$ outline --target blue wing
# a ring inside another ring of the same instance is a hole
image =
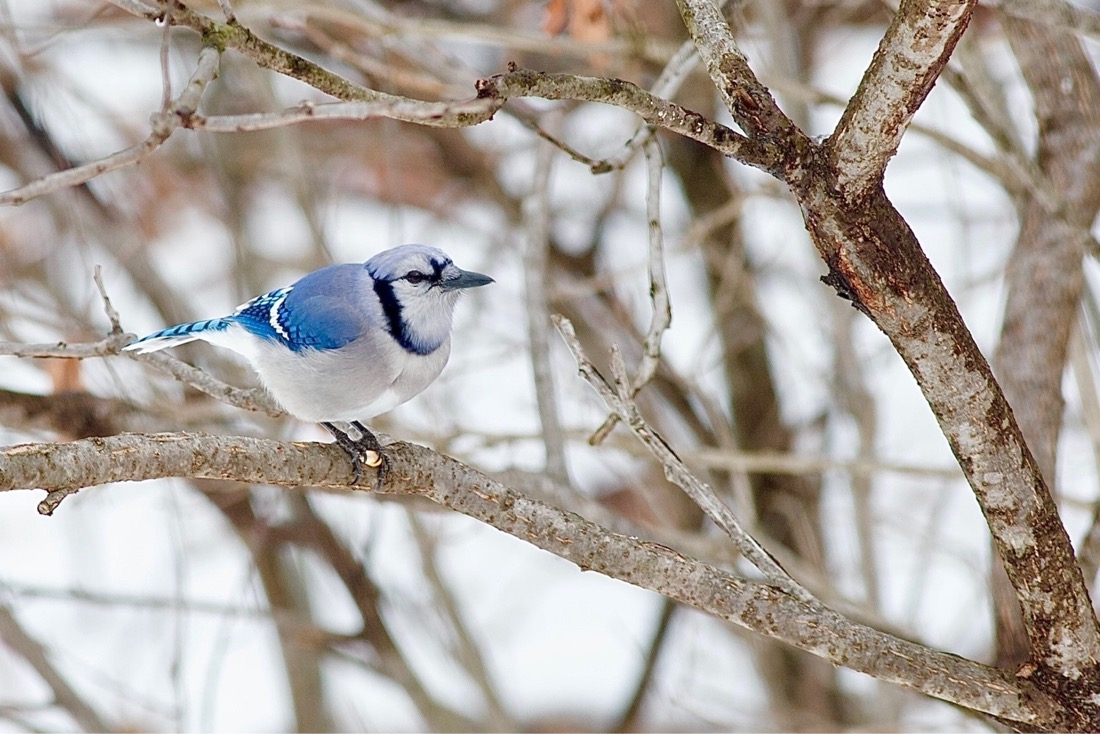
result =
[[[308,349],[328,350],[340,348],[358,337],[366,326],[361,309],[356,309],[350,299],[353,287],[362,283],[351,282],[350,275],[362,273],[362,267],[354,265],[336,265],[321,269],[303,278],[291,286],[272,291],[243,304],[230,319],[258,337],[280,342],[293,351]]]

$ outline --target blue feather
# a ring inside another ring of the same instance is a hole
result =
[[[275,290],[251,300],[228,319],[239,324],[255,336],[278,342],[295,352],[307,349],[330,350],[345,346],[360,334],[364,325],[361,315],[347,299],[347,293],[352,292],[363,267],[356,265],[335,265],[320,269],[304,277],[291,286]]]
[[[169,346],[173,346],[191,341],[199,337],[203,332],[223,331],[230,326],[231,322],[224,318],[191,322],[178,325],[155,332],[139,339],[126,346],[125,350],[144,352],[155,351]]]

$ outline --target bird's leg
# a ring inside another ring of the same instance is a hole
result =
[[[351,425],[360,432],[360,437],[356,444],[364,453],[367,458],[366,463],[377,471],[377,485],[381,486],[389,469],[389,460],[376,436],[364,425],[358,421],[352,421]]]
[[[358,484],[362,474],[362,464],[376,468],[378,473],[377,484],[381,486],[388,468],[388,461],[378,440],[369,430],[358,421],[350,422],[360,433],[360,438],[356,440],[330,422],[320,422],[322,426],[334,436],[336,444],[340,446],[351,458],[353,469],[353,484]]]

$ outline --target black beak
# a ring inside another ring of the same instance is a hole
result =
[[[478,287],[493,283],[494,279],[486,275],[470,271],[460,271],[457,277],[443,280],[440,284],[443,290],[447,291],[454,290]]]

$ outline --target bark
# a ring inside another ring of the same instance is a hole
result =
[[[1019,200],[1020,233],[1006,272],[1006,307],[1000,342],[994,358],[997,375],[1044,478],[1053,487],[1056,475],[1056,451],[1064,404],[1061,388],[1071,330],[1076,318],[1084,278],[1082,267],[1091,223],[1100,207],[1100,90],[1093,67],[1079,40],[1049,27],[1008,15],[1000,16],[1033,99],[1039,131],[1035,168],[1062,198],[1058,211],[1049,211],[1040,197]],[[1028,656],[1028,640],[1015,599],[1005,587],[1008,578],[994,566],[993,575],[998,665],[1017,666]]]
[[[744,579],[679,553],[667,546],[611,532],[573,513],[553,508],[519,493],[454,460],[413,444],[395,443],[386,448],[392,464],[381,493],[418,495],[474,518],[572,562],[584,570],[600,573],[650,590],[847,667],[1027,728],[1082,730],[1089,727],[1079,712],[1064,707],[1031,681],[858,624],[815,601],[803,601],[768,584]],[[315,486],[353,491],[351,465],[340,448],[330,444],[284,443],[266,440],[193,434],[127,434],[106,438],[92,438],[65,444],[27,444],[0,451],[0,491],[33,487],[50,492],[39,511],[53,512],[63,497],[82,488],[111,482],[181,476],[221,479],[294,487]],[[366,486],[373,486],[374,476],[365,476]]]
[[[859,201],[880,185],[888,161],[893,156],[910,121],[929,92],[966,27],[977,0],[903,0],[856,92],[832,136],[830,160],[836,170],[836,183],[849,202]]]
[[[714,80],[735,119],[752,137],[781,141],[788,158],[782,174],[802,208],[808,230],[830,273],[824,279],[882,329],[915,377],[981,507],[1020,603],[1031,638],[1031,657],[1044,684],[1063,692],[1081,708],[1082,716],[1100,722],[1100,706],[1090,698],[1100,682],[1100,630],[1072,548],[1047,485],[991,369],[966,328],[955,305],[909,227],[881,190],[881,173],[904,127],[944,66],[973,9],[973,2],[903,2],[849,108],[835,134],[818,147],[785,119],[768,92],[748,68],[714,6],[704,0],[681,0],[681,11]],[[859,99],[870,94],[894,100],[905,114],[871,114],[873,101]],[[866,140],[876,119],[883,139],[896,142],[868,147]],[[870,168],[861,161],[866,154],[878,162]],[[891,73],[900,67],[894,56],[905,59],[903,73]]]

